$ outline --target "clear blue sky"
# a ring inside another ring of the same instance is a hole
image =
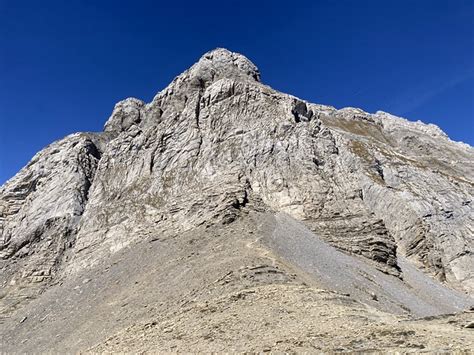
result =
[[[438,124],[452,139],[474,144],[474,0],[322,1],[222,1],[74,1],[38,1],[0,0],[0,184],[15,174],[39,150],[51,142],[75,131],[100,131],[116,101],[132,96],[148,101],[177,75],[191,65],[205,52],[216,47],[223,47],[245,54],[259,67],[264,82],[277,89],[316,103],[330,104],[339,108],[347,106],[359,107],[369,112],[382,110],[411,119]]]

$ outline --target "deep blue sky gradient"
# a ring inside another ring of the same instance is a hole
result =
[[[115,103],[130,96],[148,101],[177,75],[194,63],[205,52],[219,46],[245,54],[259,67],[264,82],[277,89],[316,103],[328,104],[340,108],[348,106],[359,107],[369,112],[382,110],[411,119],[439,125],[452,139],[474,144],[474,0],[415,0],[254,1],[76,1],[38,1],[0,0],[0,184],[15,174],[38,151],[51,142],[77,131],[100,131]]]

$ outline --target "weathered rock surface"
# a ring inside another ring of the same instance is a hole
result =
[[[1,313],[10,312],[23,300],[33,297],[41,290],[43,284],[50,282],[61,267],[68,250],[74,246],[77,227],[87,202],[88,194],[94,178],[96,169],[101,156],[101,147],[104,139],[98,135],[81,133],[72,135],[52,144],[34,156],[30,163],[0,189],[0,228],[1,238],[0,255],[2,295],[0,306]]]
[[[7,317],[54,282],[74,279],[101,265],[106,260],[155,235],[179,238],[180,234],[207,227],[232,225],[246,210],[261,213],[284,213],[302,222],[325,242],[399,283],[409,283],[417,268],[446,287],[470,294],[474,291],[474,201],[474,149],[466,144],[452,142],[437,126],[411,122],[382,112],[371,114],[352,108],[338,110],[329,106],[312,104],[276,91],[261,83],[259,69],[244,56],[220,48],[206,54],[147,104],[137,99],[127,99],[117,103],[102,133],[71,135],[41,151],[12,179],[0,188],[0,260],[2,289],[1,312]],[[302,272],[308,272],[283,253],[279,256]],[[415,282],[421,293],[429,281]],[[369,302],[366,296],[354,296],[358,301]],[[443,312],[437,305],[433,307],[432,314]],[[376,303],[372,306],[390,312]],[[460,310],[468,301],[453,309]]]

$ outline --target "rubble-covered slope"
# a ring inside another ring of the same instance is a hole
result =
[[[284,213],[301,222],[323,241],[401,284],[412,278],[415,271],[449,288],[470,294],[474,291],[474,237],[474,149],[466,144],[453,142],[436,126],[412,122],[381,112],[370,114],[351,108],[339,110],[329,106],[312,104],[262,85],[257,67],[243,56],[221,48],[207,53],[189,69],[177,77],[148,104],[136,99],[127,99],[117,104],[102,133],[71,135],[47,147],[13,178],[0,188],[0,260],[2,291],[0,307],[4,320],[54,283],[73,280],[124,250],[128,250],[152,235],[179,235],[200,228],[230,225],[240,218],[244,210],[262,213]],[[310,272],[283,253],[282,257],[303,273]],[[365,303],[365,298],[359,295],[355,299]]]
[[[177,234],[156,231],[138,235],[133,247],[124,248],[87,269],[83,269],[51,286],[41,295],[4,320],[0,331],[3,340],[2,351],[25,353],[127,352],[190,351],[274,351],[409,350],[448,351],[458,349],[471,349],[474,344],[474,335],[468,327],[473,312],[463,312],[452,316],[412,319],[412,314],[418,315],[459,312],[470,305],[468,297],[440,286],[413,288],[396,277],[379,272],[371,265],[328,246],[302,224],[288,215],[257,212],[244,208],[238,219],[230,224],[205,225]],[[294,248],[296,240],[302,240],[302,249]],[[291,252],[299,254],[295,264]],[[284,242],[285,235],[292,239],[288,244]],[[319,252],[311,258],[315,246]]]

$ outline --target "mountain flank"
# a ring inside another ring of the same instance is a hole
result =
[[[1,350],[6,352],[279,351],[438,351],[474,349],[472,315],[474,284],[474,147],[450,140],[437,126],[409,121],[380,111],[372,115],[354,107],[341,109],[307,102],[264,85],[258,68],[243,55],[218,48],[203,55],[198,62],[176,78],[148,104],[133,97],[117,103],[102,132],[73,134],[42,149],[22,170],[0,188],[0,298]]]

